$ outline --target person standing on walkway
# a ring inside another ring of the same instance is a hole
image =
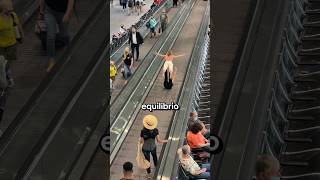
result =
[[[8,61],[6,65],[6,74],[8,82],[10,87],[14,86],[14,81],[13,79],[11,70],[12,62],[16,60],[17,58],[17,42],[22,42],[24,36],[21,24],[20,23],[19,19],[16,13],[13,12],[11,8],[11,2],[8,0],[0,0],[0,55],[3,55],[6,60]]]
[[[128,0],[120,0],[121,3],[120,3],[122,6],[123,10],[122,10],[124,13],[127,7],[127,4]]]
[[[156,35],[156,31],[155,31],[157,24],[157,22],[155,18],[153,16],[149,21],[150,28],[150,32],[151,34],[150,38],[154,38]]]
[[[165,76],[165,73],[168,69],[169,73],[169,80],[172,76],[173,72],[173,64],[172,62],[174,58],[176,58],[184,56],[184,54],[178,55],[173,55],[171,50],[169,50],[166,55],[161,54],[159,53],[155,53],[157,57],[158,56],[163,57],[163,58],[165,61],[163,68],[163,76]]]
[[[162,9],[162,14],[160,16],[160,20],[161,32],[162,34],[165,30],[167,26],[168,22],[168,16],[165,9],[163,11]]]
[[[123,178],[119,179],[122,180],[134,180],[133,175],[133,164],[130,162],[125,162],[123,165]]]
[[[40,0],[40,15],[44,15],[44,17],[47,29],[47,54],[49,58],[49,64],[47,68],[47,72],[48,72],[52,69],[56,62],[55,60],[56,50],[56,46],[55,41],[56,43],[56,37],[57,29],[56,24],[58,24],[59,29],[59,33],[57,37],[63,44],[67,45],[70,41],[68,24],[70,20],[74,5],[74,0]]]
[[[143,0],[136,0],[136,7],[138,14],[139,16],[141,12],[142,14],[142,10]]]
[[[152,115],[146,115],[143,119],[143,129],[141,130],[140,137],[140,143],[142,143],[143,144],[142,149],[144,155],[147,161],[148,160],[150,163],[150,152],[153,158],[154,165],[156,168],[158,162],[156,148],[156,144],[155,140],[157,140],[157,142],[163,144],[168,142],[168,140],[162,140],[159,134],[159,132],[157,128],[157,124],[158,122],[156,117]],[[147,170],[147,175],[148,179],[151,179],[151,170],[150,166]]]
[[[173,0],[173,7],[177,7],[178,3],[177,5],[178,1],[179,0]]]
[[[126,47],[124,51],[123,60],[122,65],[123,63],[124,72],[125,84],[127,84],[127,81],[132,74],[133,61],[133,57],[129,50],[129,47]]]
[[[134,54],[135,54],[134,52],[136,51],[136,61],[140,60],[139,59],[139,50],[140,44],[141,46],[144,42],[143,43],[143,38],[139,31],[138,32],[134,25],[133,27],[132,25],[131,31],[129,35],[129,43],[131,46],[132,57],[134,58]]]
[[[129,7],[128,11],[128,15],[131,15],[134,11],[134,4],[133,0],[128,0],[128,7]]]

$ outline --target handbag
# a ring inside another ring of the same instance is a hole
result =
[[[148,169],[150,166],[150,162],[146,160],[144,155],[142,151],[142,147],[143,143],[142,145],[139,141],[138,143],[138,146],[137,155],[136,159],[138,167],[141,169]]]

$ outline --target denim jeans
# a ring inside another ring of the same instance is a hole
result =
[[[124,76],[125,80],[128,80],[132,73],[132,72],[129,66],[125,64],[124,65]]]
[[[202,163],[201,168],[206,168],[207,169],[206,172],[200,174],[195,176],[197,178],[201,178],[205,179],[210,180],[210,164],[203,164]]]
[[[152,151],[147,151],[143,150],[143,153],[147,161],[148,160],[151,164],[150,154],[150,152],[153,158],[154,165],[156,168],[157,164],[157,157],[156,148]],[[151,173],[151,169],[150,166],[147,170],[147,173],[149,174]]]
[[[66,13],[62,12],[58,12],[53,10],[47,5],[46,4],[45,11],[45,19],[47,30],[47,55],[50,57],[54,57],[56,52],[56,46],[55,41],[56,43],[57,26],[55,25],[58,25],[59,29],[59,33],[57,38],[60,38],[58,39],[66,44],[70,43],[69,42],[69,39],[68,24],[66,24],[62,22],[64,14]]]

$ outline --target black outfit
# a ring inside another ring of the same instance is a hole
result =
[[[173,0],[173,7],[175,7],[176,6],[177,8],[177,4],[178,0]]]
[[[68,5],[68,0],[45,0],[46,4],[53,10],[59,12],[66,12]]]
[[[144,139],[144,143],[142,149],[144,155],[147,161],[148,160],[150,163],[150,152],[153,158],[154,166],[157,166],[157,157],[156,148],[155,139],[156,137],[159,133],[158,129],[156,128],[152,130],[144,129],[141,130],[141,132],[140,137]],[[151,174],[151,170],[150,166],[147,170],[148,175],[150,172]]]
[[[173,85],[172,79],[169,79],[168,73],[166,69],[165,75],[164,86],[166,89],[171,89]]]
[[[130,67],[131,66],[131,62],[132,54],[130,53],[125,57],[124,56],[123,54],[123,58],[125,58],[124,60],[124,63],[128,66]]]
[[[131,50],[133,59],[134,57],[134,51],[136,50],[137,55],[135,56],[137,57],[136,60],[140,59],[139,58],[139,48],[140,44],[144,43],[143,42],[143,38],[140,33],[141,32],[137,32],[135,33],[136,37],[137,44],[135,44],[132,42],[132,38],[133,34],[131,32],[129,35],[129,44],[131,44]]]

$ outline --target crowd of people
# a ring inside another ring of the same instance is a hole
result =
[[[144,9],[142,8],[145,4],[146,6],[145,0],[119,0],[119,5],[122,6],[122,11],[126,13],[127,15],[131,15],[136,12],[138,16],[139,15],[143,12],[142,10]],[[113,1],[110,1],[111,5],[113,5]]]
[[[135,25],[132,25],[131,28],[127,29],[122,24],[119,32],[117,35],[113,35],[113,40],[117,41],[122,36],[125,34],[128,34],[128,42],[129,46],[124,48],[124,51],[122,57],[120,70],[123,77],[125,81],[124,84],[127,84],[128,79],[133,73],[133,67],[134,61],[139,61],[140,51],[140,46],[144,44],[144,39],[143,37]],[[172,60],[175,58],[183,56],[184,55],[173,55],[171,50],[166,55],[162,55],[158,53],[155,54],[164,58],[165,62],[163,73],[166,78],[164,84],[165,88],[169,89],[173,86],[173,82],[174,76]],[[150,28],[151,36],[153,39],[156,35],[156,28],[159,28],[159,32],[163,33],[168,25],[168,16],[166,10],[163,10],[158,20],[152,17],[147,24],[151,25],[147,27]],[[117,71],[116,66],[114,65],[114,61],[110,60],[110,64],[113,64],[110,68],[110,87],[112,92],[114,81],[115,83],[115,78],[116,74],[111,72]]]

